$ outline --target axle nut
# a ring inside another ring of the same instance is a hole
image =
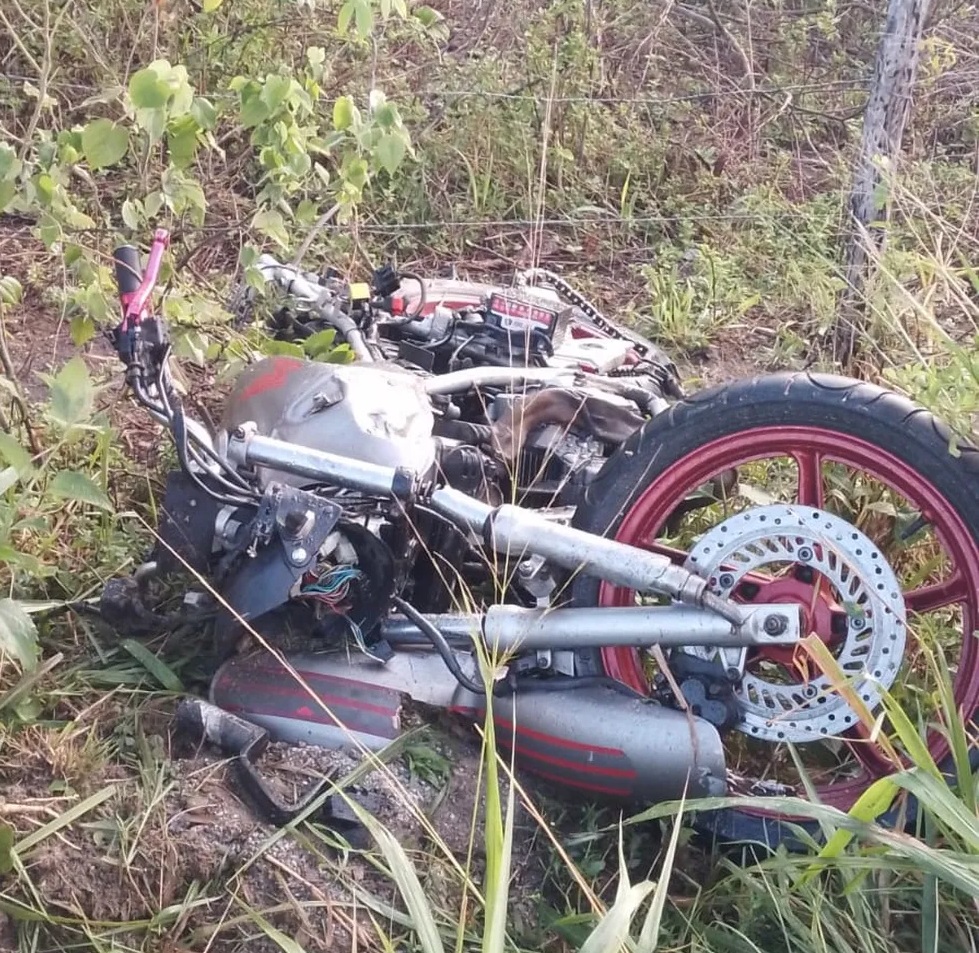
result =
[[[766,617],[763,624],[764,632],[768,635],[774,637],[785,633],[788,628],[789,621],[786,616],[779,614],[773,614]]]

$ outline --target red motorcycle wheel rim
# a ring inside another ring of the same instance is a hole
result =
[[[772,425],[759,427],[715,439],[678,460],[645,488],[626,514],[615,535],[616,540],[633,545],[651,545],[676,505],[690,492],[720,472],[768,458],[794,457],[801,471],[803,455],[814,455],[821,465],[832,462],[869,475],[917,506],[951,559],[959,596],[945,604],[962,605],[962,646],[954,687],[956,705],[969,717],[979,706],[979,638],[965,638],[979,618],[979,547],[959,515],[931,482],[902,460],[859,437],[814,427]],[[608,647],[601,651],[606,674],[643,693],[649,693],[648,681],[642,667],[640,653],[633,649]],[[847,811],[873,778],[868,771],[858,778],[815,787],[821,802]],[[634,604],[634,591],[603,582],[599,585],[598,602],[599,606],[624,606]],[[949,752],[947,742],[938,732],[929,734],[928,749],[939,765]],[[811,500],[799,500],[806,505],[817,505]]]

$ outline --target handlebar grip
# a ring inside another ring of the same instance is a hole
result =
[[[123,245],[116,249],[113,254],[115,265],[115,273],[117,285],[120,295],[132,295],[139,289],[142,279],[142,267],[138,248],[131,245]]]

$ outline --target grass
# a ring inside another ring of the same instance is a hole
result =
[[[917,797],[916,826],[905,836],[875,825],[877,790],[850,817],[821,806],[791,805],[824,825],[828,840],[799,854],[733,855],[695,837],[683,819],[714,804],[661,805],[640,820],[594,804],[569,804],[522,785],[498,750],[490,719],[472,746],[438,732],[411,738],[367,772],[312,752],[274,751],[268,767],[290,792],[324,772],[378,800],[371,847],[354,849],[308,818],[279,833],[262,826],[234,794],[225,764],[211,752],[185,749],[168,729],[175,695],[203,685],[194,633],[121,645],[76,604],[139,558],[154,522],[159,434],[121,411],[95,337],[84,344],[89,372],[60,353],[46,383],[29,372],[33,343],[71,330],[80,342],[115,311],[105,254],[120,229],[122,198],[144,198],[168,164],[161,148],[109,169],[49,162],[44,137],[66,139],[75,124],[115,113],[110,91],[155,56],[186,64],[196,90],[223,107],[232,77],[303,69],[309,46],[329,50],[322,113],[344,92],[364,98],[373,80],[402,106],[417,153],[393,175],[373,177],[351,221],[319,232],[307,261],[335,263],[360,277],[388,255],[422,268],[456,259],[473,275],[500,274],[535,260],[557,268],[682,357],[690,381],[818,360],[813,344],[832,322],[841,281],[842,203],[858,121],[832,118],[860,106],[860,92],[841,84],[867,73],[877,13],[847,2],[788,19],[775,4],[754,5],[743,25],[759,86],[819,86],[753,101],[739,85],[743,72],[722,32],[677,12],[663,17],[643,4],[552,2],[522,20],[504,4],[439,4],[447,19],[426,32],[415,22],[379,21],[369,44],[337,35],[338,3],[313,10],[249,0],[209,11],[103,0],[60,13],[46,2],[5,6],[0,27],[15,52],[3,67],[24,80],[0,79],[0,141],[29,168],[16,185],[33,228],[5,234],[0,261],[0,316],[10,360],[2,379],[0,555],[5,592],[19,602],[44,599],[61,608],[0,614],[0,950],[513,950],[866,951],[872,953],[976,949],[979,864],[975,778],[966,753],[975,740],[950,698],[950,672],[938,639],[920,661],[931,677],[919,711],[948,735],[954,756],[950,789],[919,742],[921,727],[888,695],[894,743],[913,754],[914,768],[888,782]],[[891,193],[896,215],[865,306],[871,332],[861,373],[899,386],[969,433],[978,407],[974,130],[958,93],[976,51],[969,8],[939,18],[928,48],[956,53],[930,60],[916,106],[912,149]],[[261,167],[236,114],[229,112],[186,173],[207,185],[207,217],[197,226],[191,205],[169,216],[178,233],[169,307],[195,395],[219,382],[246,347],[221,308],[243,244],[269,243],[252,224]],[[311,218],[287,221],[287,253],[305,239]],[[290,205],[322,197],[303,179]],[[12,178],[0,153],[0,197]]]

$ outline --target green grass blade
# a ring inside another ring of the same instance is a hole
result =
[[[160,685],[173,692],[182,693],[184,689],[181,680],[172,669],[140,643],[131,639],[126,639],[121,642],[122,647],[152,675]]]
[[[8,708],[12,709],[28,696],[42,679],[64,660],[64,654],[59,652],[43,661],[39,666],[21,677],[9,690],[0,696],[0,713]]]
[[[945,882],[954,885],[972,897],[979,898],[979,857],[972,853],[947,849],[937,850],[912,837],[858,819],[827,805],[810,803],[800,799],[784,797],[720,797],[700,799],[687,803],[687,810],[697,812],[725,809],[752,809],[797,816],[824,823],[831,828],[849,830],[871,845],[888,849],[890,856],[883,861],[885,865],[899,860],[909,862],[910,868],[933,873]],[[630,818],[627,823],[633,824],[675,814],[681,804],[674,801],[656,805]],[[910,790],[911,784],[901,775],[891,779]],[[946,786],[939,785],[947,797],[952,797]],[[917,781],[928,775],[917,775]]]
[[[390,831],[351,799],[348,803],[371,833],[384,856],[394,881],[406,905],[422,950],[426,953],[444,953],[444,949],[429,901],[419,880],[414,866],[401,846]]]
[[[904,747],[915,766],[939,778],[941,777],[941,772],[936,764],[918,730],[901,706],[897,703],[889,693],[881,692],[881,698],[889,719],[901,743]]]
[[[591,932],[581,947],[581,953],[610,953],[630,944],[630,929],[635,915],[649,894],[654,891],[656,885],[648,880],[634,885],[630,884],[623,846],[623,828],[620,823],[618,832],[619,877],[614,901]]]
[[[661,923],[671,877],[682,824],[683,811],[682,806],[675,820],[672,835],[661,868],[660,876],[636,946],[636,953],[654,953],[658,945]]]
[[[628,885],[623,888],[620,880],[620,888],[614,902],[590,934],[581,948],[580,953],[612,953],[622,948],[629,940],[630,928],[636,913],[644,901],[655,888],[655,883],[644,881],[634,885]]]
[[[113,796],[116,790],[116,785],[110,785],[90,796],[64,812],[53,820],[22,838],[16,845],[14,852],[21,859],[25,853],[62,829],[69,826],[81,817]]]
[[[943,778],[936,778],[932,775],[913,770],[896,776],[894,780],[917,798],[921,807],[944,827],[947,834],[953,835],[959,839],[962,849],[974,854],[979,854],[979,819],[956,797]]]
[[[514,785],[509,784],[508,789],[506,811],[501,838],[499,842],[498,855],[495,859],[493,881],[487,880],[485,893],[486,921],[483,945],[484,953],[503,953],[509,904],[509,883],[511,867],[514,825],[515,796]],[[495,760],[495,750],[491,750],[490,755]],[[495,735],[490,737],[495,741]]]
[[[864,824],[875,820],[888,810],[894,799],[899,788],[895,782],[887,778],[881,778],[872,784],[862,793],[848,813],[850,817]],[[826,844],[819,852],[815,862],[801,879],[800,883],[808,883],[824,866],[823,862],[838,858],[853,839],[855,835],[854,831],[837,829],[829,838]]]
[[[943,653],[937,651],[932,658],[932,663],[938,670],[938,689],[942,704],[943,719],[952,753],[958,785],[958,794],[968,811],[974,816],[977,812],[977,800],[969,749],[970,745],[966,732],[965,720],[971,713],[960,713],[954,697],[954,683]]]
[[[938,947],[940,931],[938,890],[939,886],[938,878],[933,874],[926,874],[922,888],[922,904],[921,943],[922,953],[938,953]],[[935,826],[931,818],[925,817],[926,841],[933,846],[935,839]]]

